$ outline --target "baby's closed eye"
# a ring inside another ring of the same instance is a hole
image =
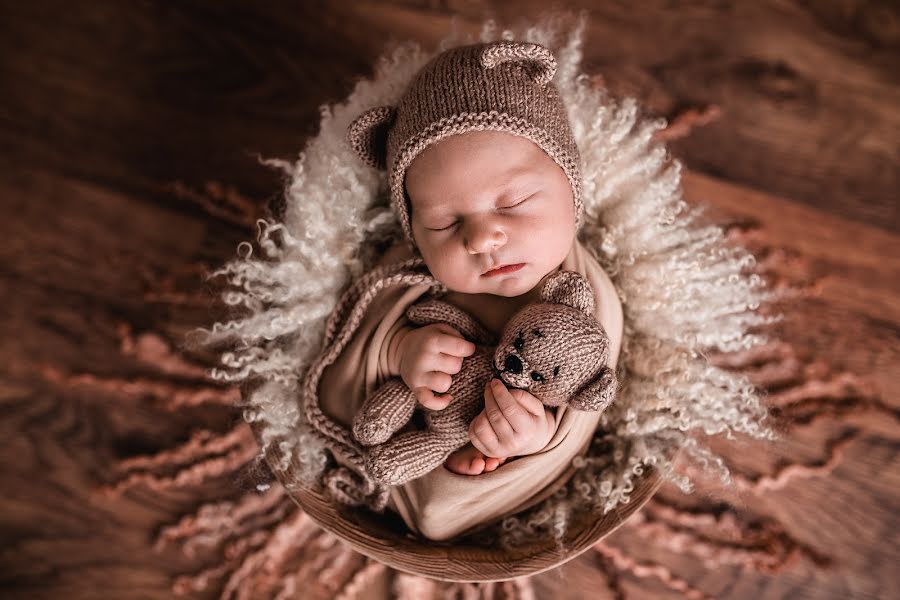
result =
[[[426,226],[426,229],[432,231],[446,231],[451,229],[455,227],[459,222],[455,220],[451,222],[443,225],[431,226]]]
[[[537,194],[529,192],[530,193],[525,194],[510,202],[503,203],[503,204],[498,206],[498,209],[509,209],[514,208],[523,204],[533,198]]]

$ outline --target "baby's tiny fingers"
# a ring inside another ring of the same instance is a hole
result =
[[[494,456],[499,442],[496,434],[487,419],[477,418],[471,424],[468,433],[469,438],[474,446],[487,456]]]
[[[452,375],[458,373],[462,367],[463,358],[444,354],[439,354],[436,359],[433,370],[446,373]]]
[[[489,385],[491,391],[498,410],[511,424],[513,429],[518,430],[528,414],[512,394],[499,379],[492,379]]]
[[[490,384],[485,394],[485,407],[482,413],[488,421],[500,441],[509,440],[515,437],[517,430],[511,421],[501,408],[496,397],[499,390]]]
[[[540,417],[544,415],[545,407],[540,400],[524,390],[517,389],[507,390],[510,395],[527,413],[533,417]]]
[[[422,378],[423,385],[436,392],[443,393],[448,392],[452,384],[452,376],[446,373],[437,371],[432,371],[425,374]]]
[[[438,396],[430,389],[422,387],[415,390],[415,394],[418,402],[423,406],[432,410],[442,410],[448,406],[453,400],[452,396],[448,394]]]
[[[469,435],[469,440],[471,444],[483,454],[487,457],[489,453],[479,438],[470,430]]]
[[[471,355],[475,352],[476,348],[475,344],[455,335],[448,335],[439,336],[437,344],[437,350],[442,353],[458,357],[466,357]]]

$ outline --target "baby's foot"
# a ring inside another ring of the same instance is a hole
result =
[[[506,458],[487,457],[470,443],[452,453],[445,462],[444,466],[452,472],[463,475],[476,475],[486,472],[490,472],[494,470],[506,461]]]

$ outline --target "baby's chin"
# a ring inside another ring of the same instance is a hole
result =
[[[517,297],[530,292],[534,285],[529,283],[517,282],[515,284],[504,282],[504,285],[496,286],[492,289],[486,292],[497,296],[506,297]]]
[[[448,288],[455,292],[470,294],[489,294],[504,297],[517,297],[528,293],[540,282],[539,278],[532,282],[533,277],[505,277],[494,280],[486,278],[482,278],[461,283],[458,288],[448,283]]]

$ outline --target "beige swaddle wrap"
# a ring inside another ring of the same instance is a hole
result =
[[[599,413],[577,411],[562,405],[556,409],[556,430],[546,447],[538,453],[509,460],[494,471],[476,476],[457,475],[442,466],[422,477],[390,489],[388,507],[399,513],[410,529],[431,540],[445,540],[474,529],[479,526],[535,505],[560,488],[572,473],[571,460],[587,449],[599,419]],[[388,376],[387,366],[398,345],[396,332],[409,325],[405,317],[405,310],[428,290],[426,285],[384,289],[373,301],[353,337],[335,362],[324,371],[319,388],[320,406],[326,415],[349,427],[356,412],[368,395],[374,392]],[[586,277],[593,287],[595,299],[595,316],[605,328],[610,340],[609,366],[615,368],[622,342],[623,318],[621,303],[609,277],[585,248],[577,240],[560,268],[577,272]],[[461,307],[496,334],[502,326],[492,327],[498,320],[491,307],[477,302]],[[382,264],[411,257],[405,247],[398,246],[387,253]],[[454,295],[450,294],[443,299],[454,304]]]

